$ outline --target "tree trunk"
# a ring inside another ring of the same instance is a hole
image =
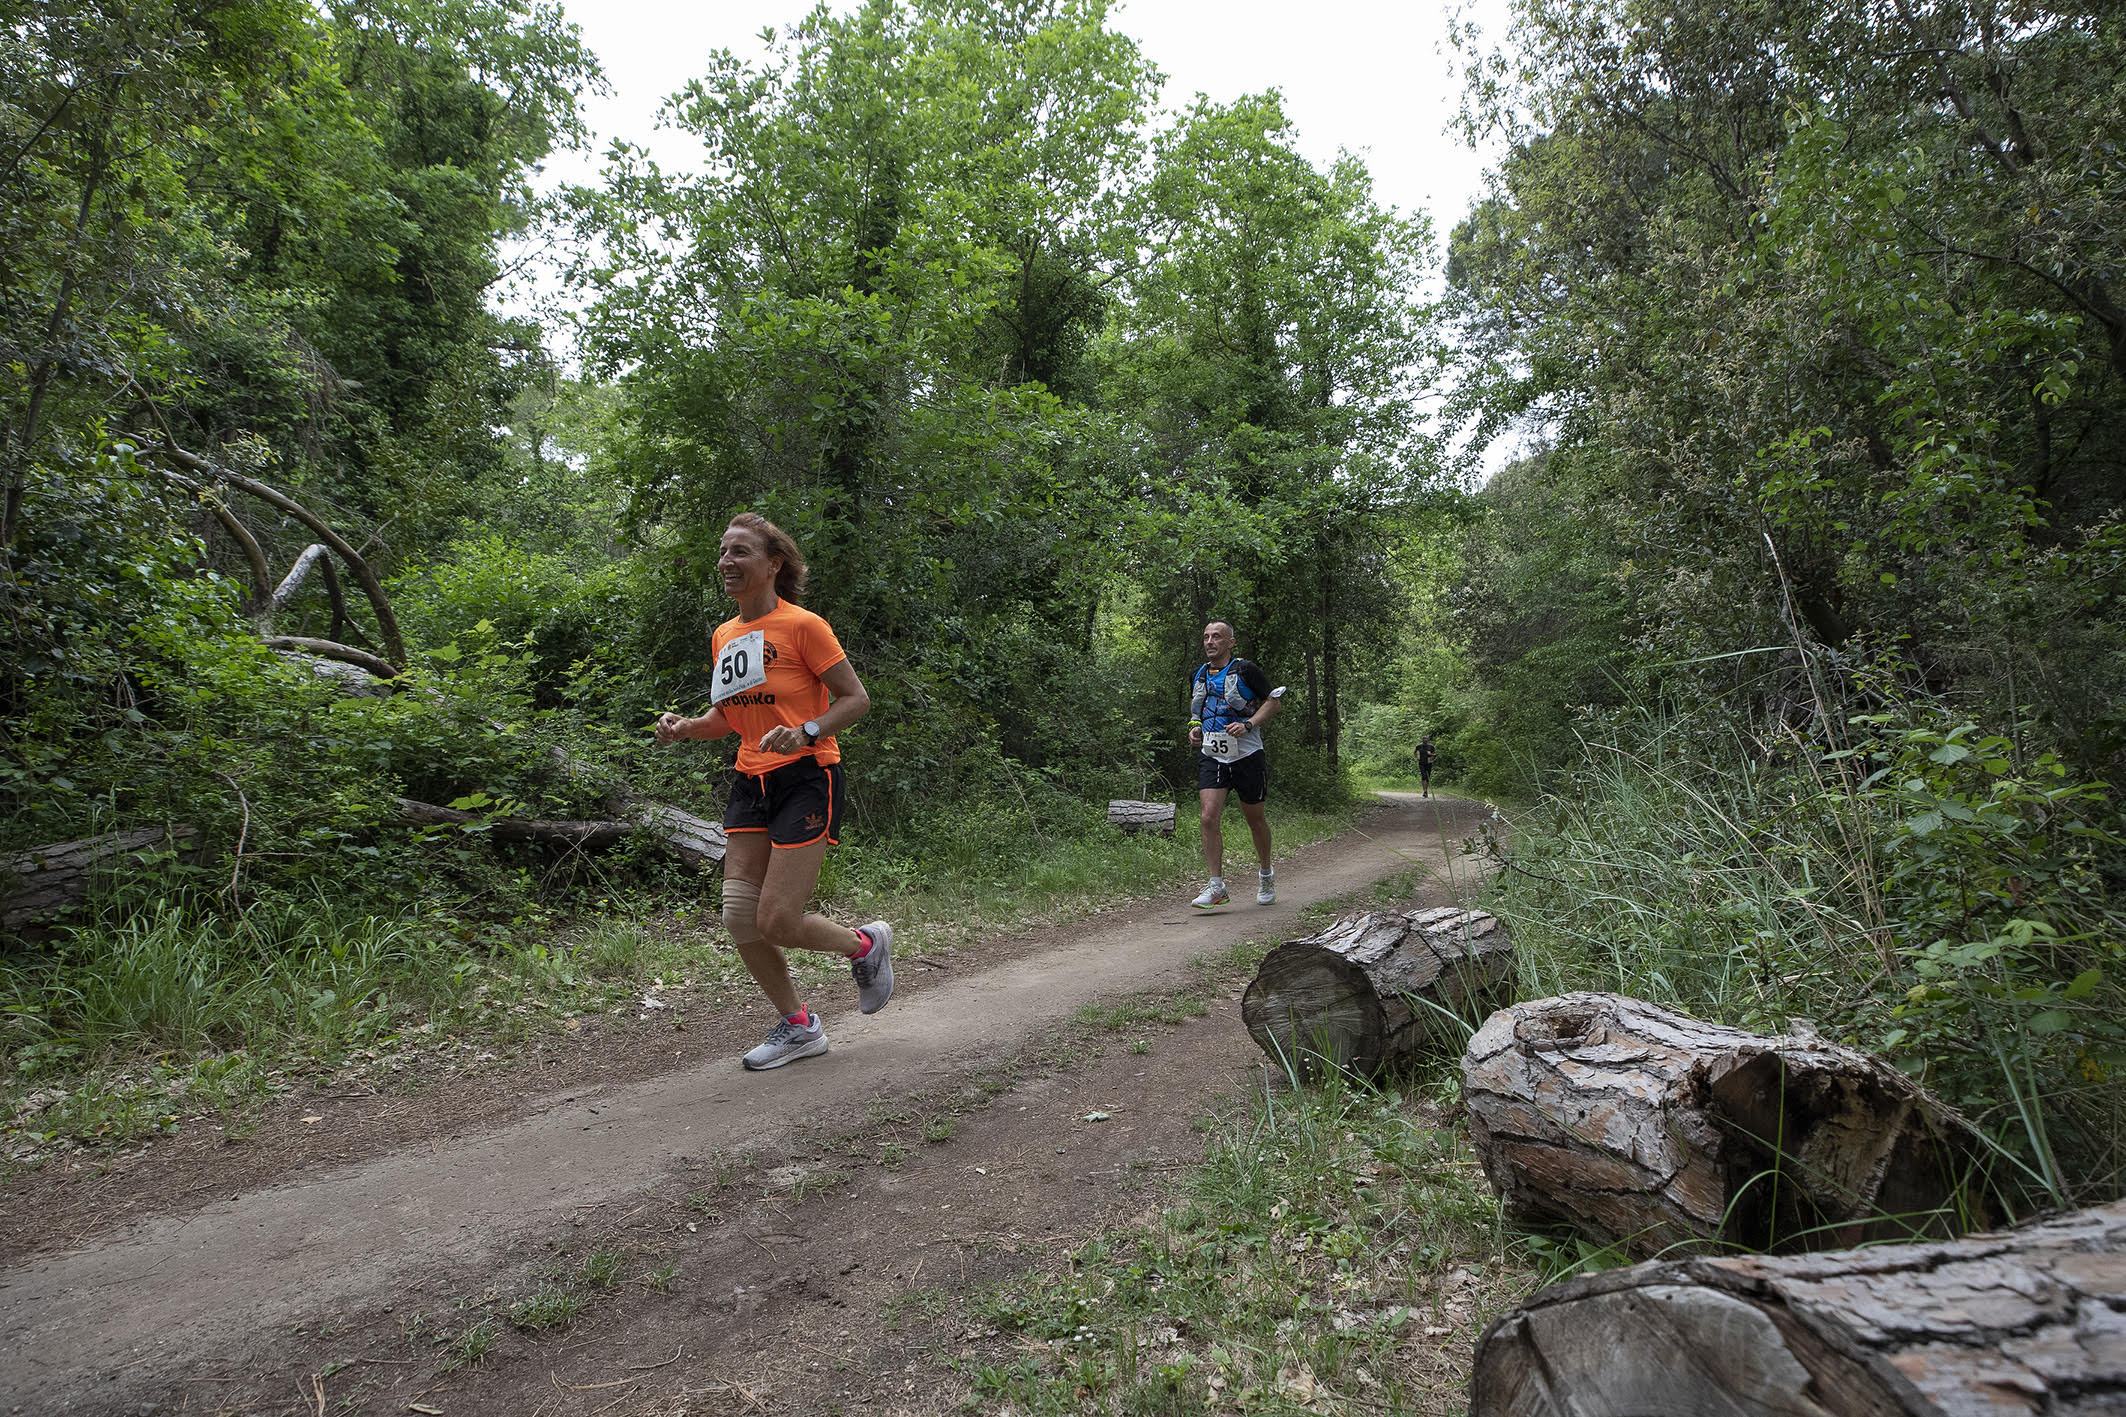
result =
[[[1175,828],[1176,804],[1116,799],[1108,802],[1107,818],[1110,823],[1119,826],[1125,834],[1147,831],[1171,837]]]
[[[403,817],[419,825],[477,827],[496,840],[534,843],[584,850],[604,850],[617,845],[639,829],[655,834],[661,847],[696,869],[721,862],[725,851],[725,833],[720,826],[673,807],[651,803],[637,804],[624,820],[595,821],[530,819],[504,816],[484,816],[408,799],[394,799]]]
[[[39,918],[83,901],[100,870],[132,854],[189,841],[197,836],[197,829],[186,824],[170,828],[150,827],[39,847],[0,858],[0,929],[15,931]]]
[[[1823,1040],[1803,1023],[1792,1036],[1768,1037],[1705,1022],[1621,995],[1580,993],[1514,1005],[1493,1016],[1469,1043],[1461,1064],[1473,1142],[1489,1179],[1511,1211],[1526,1219],[1569,1224],[1597,1243],[1620,1245],[1634,1257],[1748,1250],[1802,1250],[1960,1232],[1986,1222],[1979,1193],[1981,1145],[1969,1126],[1900,1072],[1874,1057]]]
[[[2117,1202],[2009,1232],[1789,1258],[1745,1257],[1644,1264],[1550,1286],[1489,1326],[1477,1345],[1470,1417],[1953,1417],[2007,1414],[2118,1414],[2126,1407],[2126,1205]]]
[[[1340,720],[1339,687],[1337,660],[1339,647],[1336,626],[1334,583],[1329,560],[1325,558],[1321,570],[1322,707],[1322,727],[1328,772],[1333,780],[1338,770],[1340,754]]]
[[[1379,1071],[1423,1054],[1451,1053],[1467,1033],[1460,1020],[1480,1017],[1500,1001],[1512,973],[1512,948],[1506,930],[1489,914],[1446,906],[1408,912],[1372,912],[1342,919],[1317,936],[1290,941],[1270,952],[1242,997],[1242,1020],[1263,1050],[1284,1064],[1309,1071],[1323,1059],[1364,1072]]]
[[[331,660],[357,667],[379,680],[389,680],[397,677],[400,672],[385,660],[357,649],[331,641],[299,636],[265,636],[261,643],[275,650]]]

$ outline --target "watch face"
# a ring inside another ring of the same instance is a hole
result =
[[[807,737],[817,739],[820,735],[820,729],[817,721],[808,721],[803,726],[802,731]]]

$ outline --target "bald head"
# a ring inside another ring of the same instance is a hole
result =
[[[1231,625],[1222,621],[1212,621],[1205,626],[1203,632],[1203,647],[1206,658],[1214,667],[1221,667],[1230,660],[1235,644],[1235,634]]]

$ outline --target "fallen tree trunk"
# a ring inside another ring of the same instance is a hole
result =
[[[131,854],[189,841],[199,834],[193,826],[181,825],[170,828],[156,827],[117,832],[35,848],[0,858],[0,928],[12,931],[85,899],[98,871]]]
[[[399,797],[395,801],[405,819],[420,825],[477,828],[496,840],[535,843],[585,850],[603,850],[618,845],[638,830],[651,832],[661,847],[696,869],[722,861],[725,849],[725,836],[721,826],[662,804],[639,804],[625,820],[550,820],[476,814]]]
[[[1175,804],[1116,799],[1108,802],[1107,818],[1110,823],[1118,826],[1127,834],[1145,831],[1171,836],[1175,828],[1176,812]]]
[[[1512,971],[1512,946],[1506,930],[1490,914],[1445,906],[1410,912],[1372,912],[1340,920],[1316,936],[1290,941],[1269,952],[1242,998],[1242,1019],[1260,1047],[1279,1061],[1308,1071],[1308,1060],[1325,1061],[1370,1073],[1427,1053],[1451,1053],[1466,1034],[1462,1020],[1480,1017],[1501,1001]]]
[[[278,651],[290,651],[355,666],[377,679],[386,680],[398,677],[400,671],[382,658],[340,643],[308,637],[275,635],[264,637],[261,643]]]
[[[1526,1220],[1564,1222],[1600,1244],[1621,1244],[1630,1255],[1805,1249],[1956,1233],[1982,1224],[1978,1140],[1967,1124],[1888,1063],[1804,1031],[1774,1038],[1705,1022],[1625,996],[1581,993],[1517,1004],[1494,1015],[1468,1044],[1461,1066],[1473,1142],[1488,1177],[1511,1212]]]
[[[1940,1242],[1873,1247],[1803,1257],[1703,1259],[1637,1265],[1551,1286],[1490,1325],[1477,1344],[1470,1417],[1891,1417],[1976,1417],[1980,1414],[2115,1414],[2126,1410],[2126,1203],[2116,1203],[2017,1230]]]

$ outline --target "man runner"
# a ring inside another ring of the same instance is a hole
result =
[[[1426,733],[1414,752],[1420,773],[1422,794],[1425,798],[1430,796],[1430,782],[1437,753],[1431,734]]]
[[[1191,904],[1207,910],[1231,900],[1223,875],[1222,815],[1229,793],[1237,793],[1259,862],[1258,903],[1268,905],[1276,900],[1271,835],[1265,812],[1267,773],[1261,730],[1280,710],[1284,687],[1273,688],[1257,664],[1234,656],[1235,633],[1229,624],[1214,620],[1203,629],[1206,662],[1193,674],[1190,742],[1199,746],[1199,788],[1202,846],[1210,881]]]

